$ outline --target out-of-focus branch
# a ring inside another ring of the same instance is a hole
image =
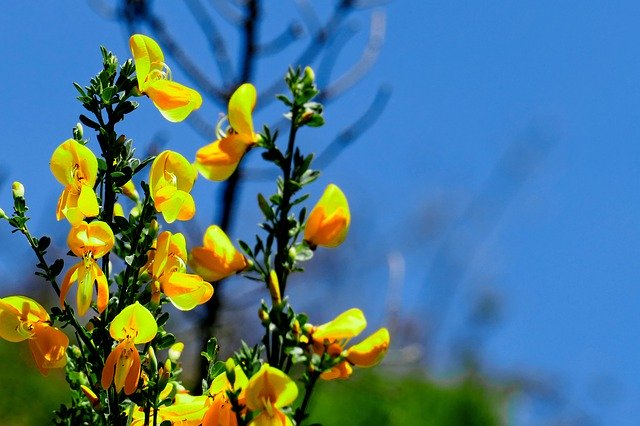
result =
[[[370,127],[374,124],[384,109],[391,95],[391,87],[384,85],[379,88],[373,101],[367,110],[363,113],[359,119],[340,133],[318,156],[315,163],[316,167],[324,168],[339,155],[339,153],[352,143]]]
[[[207,10],[202,5],[199,0],[187,0],[186,3],[194,18],[198,22],[203,33],[207,38],[210,47],[217,64],[222,81],[227,82],[232,81],[233,75],[231,60],[227,50],[226,43],[218,30],[216,25],[209,15]]]
[[[475,198],[471,201],[446,235],[443,242],[437,250],[428,269],[428,285],[422,288],[432,287],[437,294],[427,297],[423,293],[420,298],[427,301],[427,306],[424,312],[427,317],[423,323],[428,325],[427,334],[428,343],[433,346],[448,317],[457,289],[464,278],[472,262],[479,247],[495,227],[520,188],[533,173],[555,143],[555,136],[540,135],[537,128],[532,134],[511,144],[496,164],[491,174]],[[468,238],[469,234],[474,235],[472,240]]]
[[[274,55],[281,52],[301,37],[304,32],[304,30],[300,24],[294,22],[289,25],[286,28],[283,32],[270,41],[268,41],[256,47],[256,53],[263,57]]]
[[[343,93],[348,89],[352,87],[364,77],[376,61],[380,52],[385,38],[386,20],[386,14],[382,11],[376,11],[371,15],[370,36],[367,45],[362,54],[359,60],[355,65],[322,91],[321,98],[325,101],[338,96]]]
[[[242,13],[230,5],[230,1],[226,0],[210,0],[212,5],[220,15],[223,18],[229,23],[234,26],[238,26],[242,20]]]

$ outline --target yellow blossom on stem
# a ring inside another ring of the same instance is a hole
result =
[[[50,168],[54,177],[65,187],[58,201],[56,216],[59,221],[65,216],[73,226],[87,217],[96,217],[99,213],[99,207],[94,188],[96,182],[98,166],[97,158],[90,149],[73,139],[68,139],[55,149],[50,161]]]
[[[313,246],[335,247],[341,244],[345,240],[350,224],[350,214],[347,200],[340,188],[333,184],[329,184],[318,202],[309,215],[305,228],[304,239]]]
[[[121,187],[122,193],[126,196],[132,200],[137,202],[139,199],[139,195],[132,180],[129,180]]]
[[[243,270],[247,267],[247,262],[245,258],[233,245],[228,237],[221,228],[215,225],[211,225],[207,229],[203,237],[203,246],[192,248],[189,262],[189,266],[199,275],[203,277],[206,281],[213,282],[217,281]]]
[[[238,403],[243,407],[246,403],[246,390],[248,383],[248,379],[240,366],[236,366],[233,368],[235,379],[233,386],[229,381],[225,373],[219,374],[212,382],[208,392],[210,399],[208,403],[210,404],[205,415],[202,419],[202,426],[238,426],[236,414],[227,395],[227,390],[232,390],[242,389],[238,397]]]
[[[366,326],[366,320],[361,310],[356,308],[352,308],[340,314],[333,320],[319,326],[313,327],[311,333],[314,353],[321,354],[327,353],[333,357],[344,356],[344,360],[340,362],[328,371],[322,373],[321,378],[328,380],[339,378],[348,378],[352,373],[352,366],[370,367],[380,362],[388,350],[390,339],[389,331],[383,327],[361,342],[347,349],[346,346],[350,339],[360,334]]]
[[[149,188],[156,210],[161,213],[168,224],[178,220],[184,221],[191,219],[195,213],[195,203],[190,193],[195,181],[197,174],[192,164],[177,152],[166,150],[158,155],[151,166]]]
[[[82,259],[67,272],[63,280],[60,293],[60,303],[64,307],[64,301],[71,286],[74,282],[78,281],[77,304],[78,314],[83,315],[88,311],[93,297],[94,281],[97,285],[97,308],[99,313],[103,312],[107,305],[109,297],[109,292],[107,279],[102,270],[96,263],[96,259],[100,258],[110,251],[114,244],[114,235],[111,229],[105,222],[95,221],[88,223],[82,221],[70,230],[67,239],[67,243],[72,252]]]
[[[155,336],[158,328],[155,320],[150,311],[138,302],[126,307],[114,318],[108,330],[112,338],[120,343],[115,347],[106,359],[101,378],[102,387],[107,390],[113,381],[117,393],[124,389],[125,394],[130,395],[135,392],[140,377],[141,363],[139,354],[135,344],[150,342]]]
[[[185,273],[187,257],[185,237],[179,233],[173,234],[168,231],[164,231],[157,237],[155,250],[149,252],[148,269],[152,277],[152,299],[162,291],[170,300],[175,307],[181,310],[189,310],[208,301],[212,296],[214,291],[212,285],[198,275]]]
[[[257,93],[255,87],[248,83],[244,83],[231,96],[228,106],[228,120],[232,130],[221,138],[197,150],[195,165],[199,172],[207,179],[218,181],[226,180],[235,170],[244,155],[258,140],[258,135],[254,133],[252,114],[257,98]]]
[[[296,383],[283,372],[267,364],[263,364],[259,371],[254,375],[250,379],[246,389],[246,405],[250,410],[260,412],[257,416],[253,418],[249,425],[259,426],[292,425],[291,420],[280,409],[292,403],[296,400],[298,393]]]
[[[50,325],[50,318],[46,310],[34,300],[24,296],[11,296],[0,299],[0,337],[11,342],[18,342],[27,340],[35,362],[39,370],[43,375],[47,374],[49,369],[63,367],[67,362],[66,352],[69,342],[68,337],[59,329]]]
[[[147,95],[165,118],[169,121],[174,122],[182,121],[193,111],[201,107],[202,97],[197,91],[172,81],[169,67],[165,64],[163,53],[156,41],[147,36],[139,34],[135,34],[130,37],[130,47],[134,60],[139,91]]]

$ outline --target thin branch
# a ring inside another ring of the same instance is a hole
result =
[[[264,43],[256,47],[256,53],[263,57],[271,56],[281,52],[293,43],[301,38],[304,32],[304,30],[302,26],[296,22],[291,22],[283,32],[270,41]]]
[[[361,115],[359,119],[340,133],[318,156],[315,162],[315,167],[324,169],[348,146],[354,142],[359,137],[369,128],[374,124],[386,106],[391,94],[391,86],[383,85],[378,90],[374,99],[367,110]]]
[[[231,60],[227,49],[225,40],[219,32],[215,23],[199,0],[189,0],[185,2],[194,17],[199,24],[201,29],[207,40],[216,61],[221,78],[223,82],[231,82],[234,74],[232,68]]]
[[[367,45],[357,63],[340,77],[335,80],[333,84],[323,90],[321,98],[325,100],[337,97],[353,86],[363,78],[371,68],[376,61],[383,45],[385,37],[386,23],[386,13],[383,11],[376,11],[371,15],[370,36]]]
[[[348,43],[358,32],[358,26],[355,22],[351,22],[346,25],[343,25],[341,31],[337,32],[335,37],[331,41],[327,47],[326,52],[317,68],[316,75],[318,85],[322,88],[328,86],[331,80],[331,75],[341,51],[345,48]]]
[[[228,0],[210,0],[211,3],[220,15],[223,18],[230,24],[233,26],[239,26],[242,21],[242,13],[233,7]]]

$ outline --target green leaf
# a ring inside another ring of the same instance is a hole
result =
[[[257,200],[258,198],[258,203],[261,210],[267,220],[274,220],[275,218],[275,214],[273,210],[265,198],[261,193],[258,193]]]

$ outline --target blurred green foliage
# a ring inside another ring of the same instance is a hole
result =
[[[313,399],[310,419],[311,423],[319,423],[324,426],[345,425],[367,425],[476,426],[487,426],[503,424],[500,413],[505,401],[497,390],[492,390],[476,378],[468,378],[445,384],[424,378],[422,374],[392,373],[381,368],[374,372],[359,370],[355,372],[351,379],[344,381],[321,382]]]
[[[53,411],[59,407],[61,403],[66,402],[70,399],[67,384],[64,379],[64,369],[51,370],[48,376],[43,376],[38,372],[27,342],[12,343],[0,340],[0,363],[2,367],[0,377],[0,412],[1,424],[16,426],[45,425],[51,424]]]
[[[478,380],[469,378],[445,384],[424,378],[422,374],[394,373],[381,368],[376,371],[358,369],[350,380],[320,382],[313,398],[310,417],[305,424],[320,423],[325,426],[344,425],[405,425],[488,426],[502,424],[500,414],[505,402],[500,393]],[[40,375],[34,364],[26,343],[11,343],[0,340],[0,362],[3,366],[0,378],[0,414],[3,424],[18,426],[41,425],[50,424],[53,411],[69,399],[68,388],[61,371],[53,371],[46,377]]]

